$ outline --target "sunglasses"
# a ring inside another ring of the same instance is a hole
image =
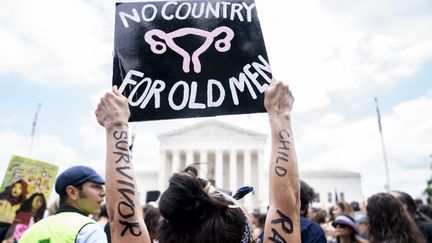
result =
[[[343,228],[344,229],[350,226],[342,224],[335,224],[334,227],[336,228],[340,227],[338,228]]]

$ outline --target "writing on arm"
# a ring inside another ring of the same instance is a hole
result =
[[[291,218],[290,218],[284,214],[278,209],[276,211],[278,215],[278,217],[270,222],[272,223],[270,224],[275,225],[280,224],[280,227],[284,233],[288,234],[292,234],[294,230],[293,222]],[[279,231],[273,227],[271,229],[272,235],[268,238],[271,242],[282,243],[286,243],[286,241]]]
[[[288,172],[286,168],[283,165],[283,163],[287,163],[289,162],[288,157],[288,152],[290,149],[289,144],[290,146],[290,142],[289,140],[290,136],[289,132],[285,130],[281,130],[278,134],[279,134],[279,146],[277,149],[277,154],[278,154],[275,161],[276,164],[274,173],[275,172],[277,176],[282,177],[286,176],[287,172]]]
[[[121,232],[121,236],[123,236],[129,231],[132,235],[136,236],[140,236],[142,233],[139,223],[135,221],[136,219],[135,215],[137,212],[136,206],[133,199],[136,194],[136,190],[134,182],[133,177],[129,174],[131,170],[130,161],[130,157],[128,147],[128,135],[127,131],[114,131],[112,135],[114,139],[115,145],[113,153],[115,159],[114,162],[115,172],[119,175],[115,177],[120,179],[116,180],[116,189],[122,196],[117,205],[117,210],[120,217],[119,222],[124,227]]]

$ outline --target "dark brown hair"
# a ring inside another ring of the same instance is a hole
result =
[[[370,197],[367,202],[367,215],[369,227],[369,242],[374,243],[388,242],[397,243],[424,243],[426,242],[412,219],[404,209],[401,202],[389,193],[379,193]]]
[[[24,201],[20,207],[16,212],[16,213],[21,212],[32,212],[32,204],[36,197],[40,197],[42,201],[42,204],[40,208],[33,214],[34,222],[37,222],[43,218],[45,210],[46,210],[46,200],[44,194],[40,193],[34,193],[25,201]]]
[[[183,173],[175,173],[170,179],[168,188],[161,196],[159,206],[159,210],[163,218],[160,226],[158,230],[158,241],[165,243],[169,243],[173,242],[180,243],[200,243],[205,242],[209,243],[232,242],[241,242],[243,230],[245,225],[243,211],[239,208],[229,208],[230,203],[223,196],[211,195],[203,190],[208,182],[197,177],[197,170],[190,166],[185,169]]]
[[[314,216],[313,216],[311,220],[312,220],[317,223],[319,224],[323,224],[326,223],[327,213],[326,211],[321,209],[317,209],[317,210]]]
[[[27,193],[27,189],[28,185],[27,182],[22,179],[19,180],[6,187],[3,192],[0,193],[0,199],[3,200],[7,200],[13,206],[21,203],[26,199]],[[12,197],[12,193],[13,187],[17,184],[21,184],[22,188],[22,193],[17,197]]]
[[[301,208],[301,213],[302,213],[306,214],[303,216],[306,216],[309,206],[309,204],[313,202],[315,199],[315,193],[313,188],[311,187],[305,182],[301,180],[300,183],[300,190]]]
[[[157,230],[160,224],[161,216],[159,210],[160,209],[149,204],[147,204],[143,209],[144,221],[148,230],[151,240],[157,240]]]

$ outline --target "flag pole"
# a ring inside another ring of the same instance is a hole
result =
[[[36,126],[37,124],[38,114],[41,107],[41,103],[39,103],[35,115],[32,125],[31,140],[30,145],[29,156],[27,157],[31,158],[32,154],[34,138]]]
[[[385,187],[384,185],[386,191],[389,192],[391,187],[390,180],[388,164],[387,155],[384,142],[382,127],[381,121],[381,117],[378,104],[378,99],[375,97],[376,110],[377,114],[379,130],[381,140],[383,155],[385,169],[386,177],[386,182]]]
[[[131,156],[132,158],[134,143],[136,135],[136,128],[134,127],[133,126],[130,130],[131,136],[131,140],[129,146],[129,148]]]

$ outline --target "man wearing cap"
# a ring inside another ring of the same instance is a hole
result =
[[[105,233],[102,228],[92,219],[87,216],[91,214],[98,214],[101,209],[102,202],[105,195],[103,186],[105,182],[92,168],[85,166],[74,166],[61,173],[56,181],[55,188],[60,197],[60,207],[56,215],[51,216],[44,219],[31,226],[24,234],[20,240],[20,243],[64,243],[75,242],[79,243],[90,242],[99,242],[104,243],[108,241]]]

